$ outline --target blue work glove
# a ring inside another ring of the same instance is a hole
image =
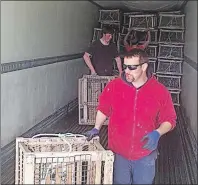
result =
[[[91,129],[93,130],[87,131],[84,135],[87,137],[87,141],[89,141],[94,137],[98,135],[99,135],[99,130],[95,128]]]
[[[144,148],[152,151],[156,149],[157,149],[159,138],[160,140],[160,133],[157,131],[155,130],[151,132],[144,136],[141,141],[143,142],[143,141],[147,140],[146,144],[142,147]]]

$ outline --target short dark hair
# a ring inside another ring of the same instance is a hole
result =
[[[102,33],[105,34],[112,34],[113,36],[114,32],[113,28],[107,25],[102,28]]]
[[[125,58],[139,57],[140,61],[140,63],[149,63],[149,60],[147,52],[145,50],[137,48],[132,49],[130,52],[128,52],[124,53],[124,58],[127,57]]]

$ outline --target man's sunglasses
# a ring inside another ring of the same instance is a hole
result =
[[[136,70],[138,67],[139,66],[143,65],[145,63],[140,63],[142,64],[133,65],[129,65],[123,64],[123,68],[124,70],[128,68],[130,70]]]

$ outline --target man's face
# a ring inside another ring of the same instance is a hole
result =
[[[112,34],[108,33],[106,34],[104,34],[103,37],[106,43],[109,43],[112,38]]]
[[[124,68],[126,75],[126,80],[131,83],[131,82],[135,82],[142,78],[144,72],[146,72],[147,64],[140,64],[138,55],[136,58],[135,56],[131,58],[126,58],[125,56],[124,61]]]

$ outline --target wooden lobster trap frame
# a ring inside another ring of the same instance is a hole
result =
[[[129,15],[129,27],[138,28],[138,29],[142,28],[143,29],[148,28],[152,29],[156,28],[157,24],[157,16],[153,14],[146,14],[148,15],[144,14],[145,15],[141,14],[143,15]]]
[[[135,15],[142,14],[142,12],[125,12],[127,13],[123,13],[123,25],[128,26],[129,26],[129,24],[130,20],[129,15]]]
[[[158,58],[163,59],[168,59],[183,60],[184,56],[184,45],[178,45],[170,44],[172,45],[163,44],[159,44],[159,47]]]
[[[181,91],[181,76],[177,76],[162,74],[157,74],[156,77],[157,75],[157,80],[161,83],[171,91],[171,90],[174,91]]]
[[[185,29],[185,19],[184,21],[185,15],[183,14],[169,14],[165,13],[167,14],[160,13],[159,16],[159,24],[158,28],[163,29]]]
[[[97,110],[96,110],[98,103],[98,99],[103,90],[108,83],[115,78],[117,77],[113,76],[110,76],[84,75],[83,78],[79,79],[78,95],[79,107],[79,124],[88,125],[93,125],[95,124],[96,114]],[[108,124],[108,120],[106,120],[104,124],[105,125],[107,125]]]
[[[182,75],[182,65],[183,61],[181,60],[168,60],[158,59],[157,73],[160,74],[176,75]]]
[[[121,21],[121,11],[117,9],[113,10],[99,10],[99,22],[103,23],[114,22],[112,23],[117,23]]]
[[[69,136],[55,137],[29,138],[16,138],[16,165],[15,180],[15,184],[112,184],[113,172],[113,166],[114,156],[112,152],[103,148],[100,144],[98,138],[95,138],[88,142],[84,136],[79,137],[68,135]]]
[[[159,43],[170,44],[184,44],[184,30],[170,30],[160,29],[159,39]]]

